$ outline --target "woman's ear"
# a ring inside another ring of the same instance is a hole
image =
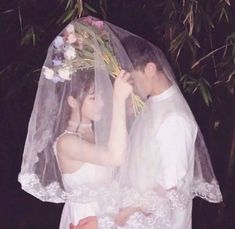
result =
[[[68,95],[67,101],[70,107],[72,108],[76,108],[78,106],[78,102],[74,97],[70,95],[69,97]]]

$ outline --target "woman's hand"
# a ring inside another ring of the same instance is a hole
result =
[[[129,96],[132,93],[133,89],[132,85],[131,84],[131,75],[130,73],[125,71],[126,70],[121,70],[120,73],[115,80],[114,85],[114,93],[116,97],[117,98],[125,101]]]
[[[88,217],[81,219],[77,225],[70,224],[70,228],[68,229],[98,229],[98,224],[97,217],[95,216],[88,216]]]
[[[125,208],[119,211],[119,212],[115,217],[115,223],[120,226],[124,226],[127,221],[131,215],[132,215],[136,212],[139,212],[140,210],[139,208],[133,207],[129,207]]]

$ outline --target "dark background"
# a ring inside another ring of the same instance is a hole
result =
[[[234,1],[217,1],[209,0],[205,1],[147,0],[105,0],[94,1],[52,0],[30,0],[19,1],[13,0],[1,0],[0,7],[0,125],[0,229],[37,229],[58,228],[62,208],[62,204],[43,203],[21,190],[17,177],[20,169],[24,144],[27,132],[27,127],[35,96],[41,67],[46,56],[48,46],[55,37],[68,23],[80,15],[92,15],[108,21],[145,38],[159,46],[166,55],[175,72],[180,85],[205,137],[215,172],[220,184],[224,199],[224,203],[212,204],[198,198],[194,199],[193,224],[193,229],[235,229],[235,130],[234,93],[235,51],[235,6]],[[194,68],[191,67],[195,62],[211,52],[215,52],[202,61]],[[194,19],[190,21],[185,20],[189,12],[193,12]],[[215,50],[227,44],[227,48]],[[190,28],[193,24],[193,31],[190,35]]]

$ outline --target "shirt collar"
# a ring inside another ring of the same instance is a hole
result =
[[[174,85],[171,86],[167,89],[161,93],[157,95],[151,96],[150,96],[148,100],[151,101],[155,102],[156,101],[161,101],[166,99],[170,97],[174,94],[179,90],[176,85],[172,84]]]

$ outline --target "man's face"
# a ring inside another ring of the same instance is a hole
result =
[[[131,73],[132,79],[133,77],[134,85],[139,93],[140,93],[141,97],[147,98],[146,97],[151,93],[152,87],[152,82],[151,78],[147,75],[145,70],[133,70]]]

